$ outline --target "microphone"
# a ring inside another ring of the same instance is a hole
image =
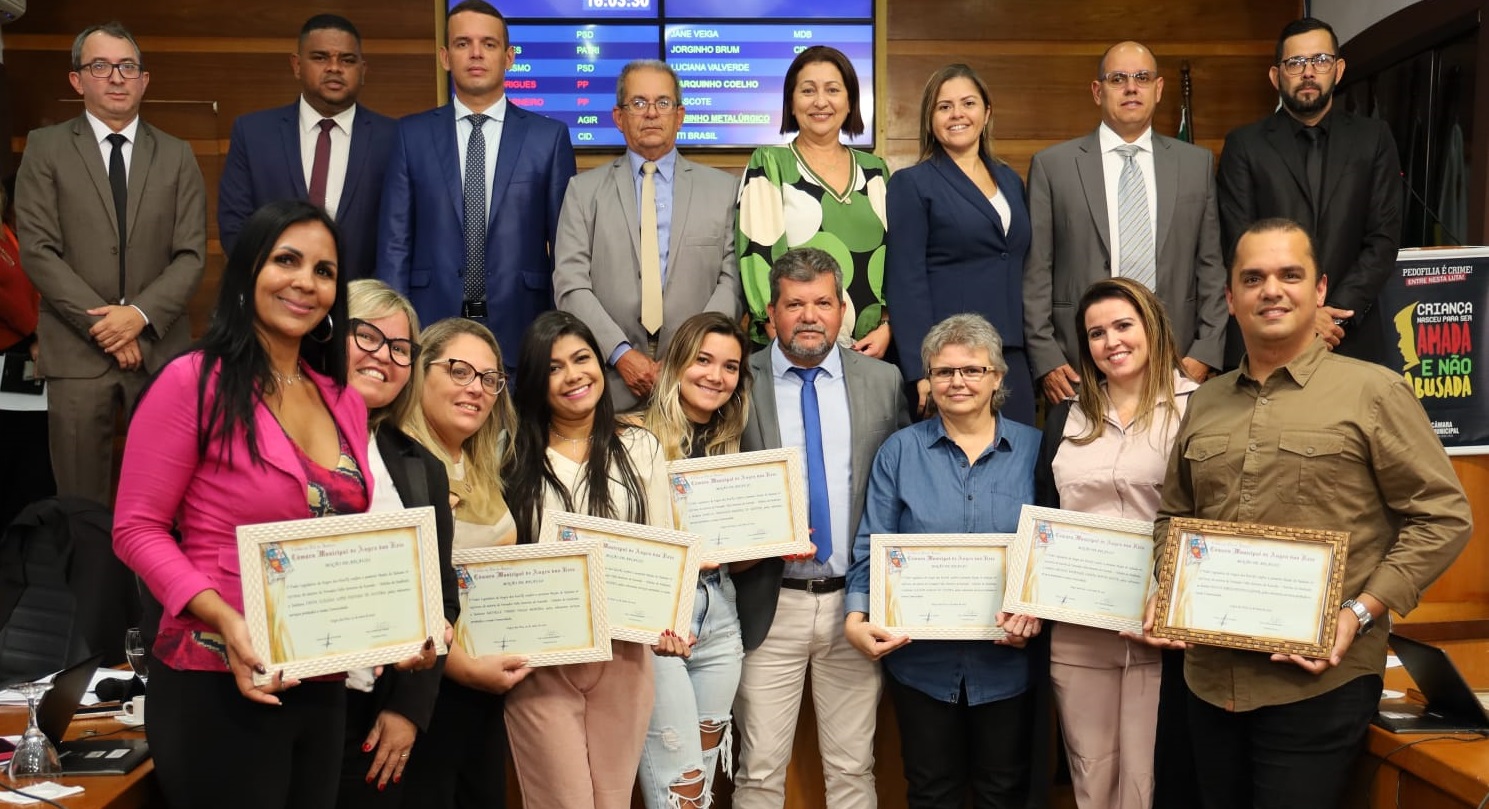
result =
[[[108,678],[100,681],[95,689],[96,696],[103,702],[128,702],[135,696],[145,695],[145,687],[135,676],[127,679]]]
[[[1404,172],[1399,172],[1399,176],[1404,186],[1415,200],[1422,206],[1424,210],[1441,229],[1442,233],[1446,236],[1457,246],[1465,246],[1464,242],[1448,228],[1433,208],[1413,187],[1407,179]]]

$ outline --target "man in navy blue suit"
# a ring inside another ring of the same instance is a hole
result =
[[[565,189],[576,168],[567,125],[526,111],[504,97],[504,79],[515,58],[503,16],[485,0],[464,0],[451,8],[446,19],[446,42],[439,52],[442,67],[451,74],[455,94],[450,104],[400,120],[385,180],[378,243],[377,276],[411,299],[423,323],[457,315],[476,319],[491,328],[500,344],[505,364],[512,368],[524,329],[541,313],[553,308],[552,253]]]
[[[235,122],[219,189],[218,222],[223,251],[230,252],[244,223],[257,208],[269,202],[284,199],[307,199],[325,208],[338,224],[342,241],[341,270],[354,278],[371,277],[375,266],[376,233],[383,179],[397,123],[356,103],[367,73],[359,33],[349,20],[331,13],[312,16],[301,29],[297,51],[289,60],[303,91],[299,100],[287,106],[241,115]]]

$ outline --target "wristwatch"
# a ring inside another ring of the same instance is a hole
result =
[[[1359,626],[1357,630],[1356,637],[1362,636],[1371,630],[1375,620],[1366,606],[1353,598],[1346,601],[1341,605],[1341,609],[1347,609],[1353,612],[1357,618]]]

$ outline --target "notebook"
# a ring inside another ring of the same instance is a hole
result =
[[[1374,723],[1392,732],[1406,734],[1429,733],[1489,733],[1489,716],[1479,697],[1470,687],[1446,653],[1437,647],[1393,633],[1389,637],[1390,647],[1396,654],[1426,700],[1425,706],[1408,703],[1393,703],[1378,710]]]
[[[42,698],[38,706],[38,725],[57,750],[64,775],[73,776],[127,774],[149,757],[148,742],[136,739],[86,739],[63,741],[63,737],[102,659],[101,653],[60,672],[53,679],[53,686]]]

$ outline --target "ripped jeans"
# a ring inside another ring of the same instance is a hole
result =
[[[740,677],[743,653],[734,586],[725,568],[700,573],[695,598],[692,631],[698,638],[689,658],[654,657],[655,701],[639,770],[642,792],[647,809],[701,809],[710,805],[714,776],[722,756],[726,773],[731,767],[729,751],[732,740],[729,715]],[[719,740],[706,752],[702,746],[702,733],[706,729]],[[683,795],[699,795],[697,799],[683,799],[671,789],[675,784]]]

